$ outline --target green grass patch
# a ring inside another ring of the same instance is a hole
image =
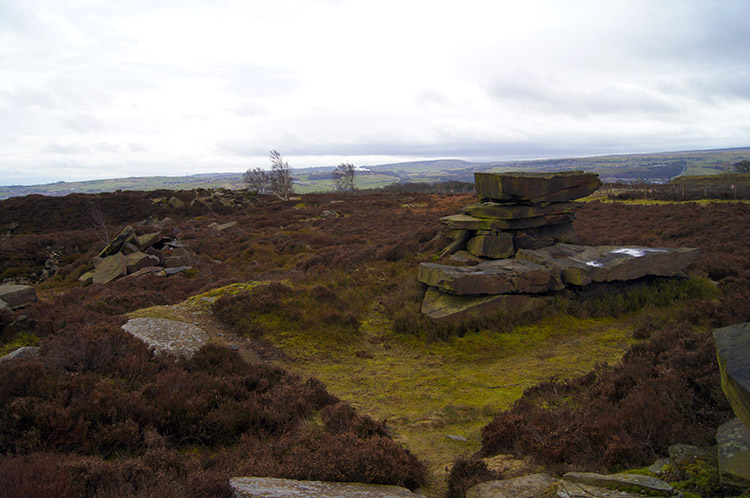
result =
[[[23,332],[18,334],[10,341],[0,346],[0,357],[4,356],[22,347],[35,346],[39,346],[39,337],[32,333]]]

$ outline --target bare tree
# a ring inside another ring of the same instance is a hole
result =
[[[275,150],[271,150],[270,155],[272,166],[270,174],[270,187],[271,191],[280,197],[285,200],[289,200],[289,195],[294,193],[290,167],[279,152]]]
[[[98,200],[94,200],[89,203],[87,217],[89,222],[97,237],[106,246],[110,244],[111,240],[110,229],[108,221],[108,217],[102,208]]]
[[[356,167],[351,163],[342,163],[336,167],[333,173],[333,177],[336,183],[336,187],[338,191],[344,191],[353,192],[355,189],[354,182]]]
[[[270,184],[270,176],[268,172],[258,167],[252,169],[248,169],[243,175],[243,179],[247,186],[248,190],[253,190],[259,194],[263,194],[268,192]]]

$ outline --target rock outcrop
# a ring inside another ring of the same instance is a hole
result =
[[[189,269],[193,255],[178,241],[166,236],[161,232],[148,233],[138,236],[132,226],[126,226],[94,259],[94,270],[84,273],[78,280],[85,283],[104,284],[125,276],[135,277],[147,274],[153,274],[159,276],[170,276]]]
[[[744,489],[750,488],[750,429],[737,418],[720,426],[717,432],[716,438],[718,447],[718,465],[722,484]]]
[[[419,498],[421,497],[405,488],[395,486],[368,484],[312,481],[300,481],[288,479],[255,477],[237,477],[230,479],[230,485],[236,498],[287,498],[291,497],[298,498]]]
[[[595,174],[581,172],[563,172],[546,174],[508,173],[503,174],[475,173],[475,183],[480,202],[465,207],[462,213],[440,218],[449,230],[448,237],[453,240],[438,256],[451,255],[451,262],[468,266],[422,263],[418,272],[418,279],[430,287],[423,303],[422,312],[434,319],[450,319],[508,306],[527,309],[541,302],[537,297],[564,292],[571,297],[586,297],[625,286],[623,282],[636,282],[646,276],[675,276],[697,259],[699,250],[691,248],[657,248],[626,246],[583,246],[574,244],[576,238],[572,223],[575,217],[575,203],[570,201],[590,194],[602,184]]]
[[[644,498],[650,496],[671,496],[675,494],[674,488],[662,480],[644,475],[622,474],[603,475],[594,473],[572,472],[564,475],[562,479],[555,479],[545,474],[535,474],[506,480],[490,481],[478,484],[467,490],[465,498],[545,498],[555,496],[562,498]]]
[[[158,354],[163,353],[169,353],[177,356],[190,357],[208,342],[209,337],[207,333],[194,324],[159,318],[132,318],[121,327],[126,331],[144,342]]]
[[[714,330],[713,335],[715,341],[720,372],[722,389],[730,404],[735,414],[746,426],[750,428],[750,322],[745,322]]]
[[[37,301],[37,295],[35,290],[31,285],[11,284],[2,284],[0,287],[0,301],[3,301],[10,309],[14,309],[22,307]]]

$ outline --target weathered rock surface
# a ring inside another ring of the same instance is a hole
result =
[[[418,270],[418,279],[423,283],[459,295],[537,293],[544,293],[551,289],[559,289],[559,269],[546,267],[532,262],[512,259],[502,259],[480,263],[475,266],[460,267],[428,263],[422,263]]]
[[[123,245],[127,242],[132,242],[137,240],[136,237],[135,232],[132,226],[127,226],[99,253],[98,258],[105,258],[120,251]]]
[[[533,498],[542,495],[556,485],[558,480],[546,474],[534,474],[511,479],[491,481],[481,483],[470,488],[466,492],[466,498]]]
[[[141,269],[146,267],[158,265],[159,261],[158,257],[141,252],[135,252],[127,255],[126,258],[126,263],[127,273],[134,273]]]
[[[166,239],[161,232],[155,232],[146,234],[137,237],[137,244],[140,249],[144,250]]]
[[[492,234],[480,234],[468,240],[466,247],[470,253],[478,257],[482,257],[494,259],[498,259],[507,258],[513,255],[515,251],[513,235],[506,232],[499,232]]]
[[[10,310],[10,306],[4,301],[1,298],[0,300],[0,310]]]
[[[374,498],[416,498],[420,496],[402,487],[370,484],[311,481],[299,481],[287,479],[273,478],[237,477],[230,479],[230,484],[236,498]]]
[[[514,241],[515,249],[537,249],[550,246],[558,243],[577,244],[577,237],[574,230],[572,221],[560,224],[514,232]]]
[[[464,214],[451,215],[440,218],[441,223],[445,224],[450,229],[461,230],[492,230],[496,231],[525,229],[572,222],[575,216],[571,213],[569,214],[553,214],[531,218],[513,219],[505,220],[501,219],[479,218]]]
[[[11,309],[19,308],[37,301],[37,295],[35,290],[31,285],[11,284],[2,284],[0,287],[0,300],[4,301]]]
[[[632,474],[615,474],[605,475],[588,472],[569,472],[562,477],[564,481],[612,489],[626,489],[646,494],[655,494],[667,496],[674,494],[674,488],[669,484],[659,479],[648,476]]]
[[[735,419],[720,426],[716,436],[718,447],[718,458],[721,483],[746,489],[750,484],[750,428],[746,427],[739,419]]]
[[[540,307],[546,302],[546,298],[522,294],[480,295],[472,295],[460,296],[444,292],[432,287],[427,289],[422,304],[421,312],[435,321],[448,320],[454,320],[477,316],[499,310],[511,310],[528,311]]]
[[[674,276],[696,261],[699,255],[699,248],[660,248],[609,246],[583,246],[568,244],[557,244],[546,248],[531,250],[519,250],[516,254],[516,259],[531,261],[546,267],[555,267],[560,270],[562,281],[567,284],[582,286],[595,282],[609,282],[619,280],[634,280],[648,275],[661,276]]]
[[[479,197],[500,201],[526,201],[535,203],[548,202],[563,202],[587,196],[595,191],[602,185],[597,175],[578,171],[568,171],[555,173],[475,173],[475,187]]]
[[[718,329],[713,331],[721,377],[721,383],[722,389],[730,404],[735,414],[746,426],[750,428],[750,322],[745,322]]]
[[[559,498],[644,498],[649,495],[600,487],[587,484],[562,480],[558,483],[556,496]]]
[[[40,348],[33,346],[29,346],[25,347],[22,347],[0,358],[0,362],[4,361],[8,361],[16,359],[24,359],[38,357],[40,354]]]
[[[127,266],[126,257],[120,253],[116,253],[102,259],[96,266],[92,280],[94,284],[105,284],[127,274]]]
[[[692,464],[698,461],[708,462],[715,461],[716,457],[716,447],[701,447],[685,444],[676,444],[668,447],[669,460],[672,464],[681,467]]]
[[[188,323],[158,318],[132,318],[121,327],[126,331],[144,342],[157,353],[169,353],[179,356],[190,357],[208,342],[209,337],[207,333],[195,325]]]
[[[563,214],[572,214],[576,207],[575,203],[570,202],[554,203],[546,203],[533,205],[500,203],[488,201],[469,205],[463,208],[463,213],[478,218],[487,218],[507,220],[511,220]]]

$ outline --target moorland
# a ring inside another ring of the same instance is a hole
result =
[[[681,201],[630,200],[620,192],[581,201],[574,227],[582,243],[701,247],[701,257],[684,278],[656,281],[624,294],[603,296],[582,302],[559,298],[532,312],[507,311],[454,323],[434,323],[420,314],[423,286],[415,279],[418,262],[432,260],[448,240],[438,220],[474,200],[472,194],[429,194],[393,192],[303,194],[286,201],[239,191],[193,190],[14,197],[0,202],[0,280],[33,283],[40,300],[20,310],[0,312],[0,340],[3,354],[21,346],[40,345],[40,357],[0,363],[0,495],[5,496],[231,496],[228,477],[242,475],[396,484],[437,496],[461,497],[470,484],[543,470],[557,475],[568,470],[607,471],[642,468],[665,454],[671,444],[711,445],[717,427],[732,416],[721,389],[710,329],[750,319],[750,204],[732,199]],[[92,223],[92,212],[102,212],[109,236],[131,224],[139,234],[161,231],[189,250],[191,269],[168,278],[152,274],[89,286],[78,281],[104,246],[101,224]],[[155,355],[120,327],[129,317],[159,317],[198,324],[210,334],[209,343],[189,360]],[[711,467],[669,476],[685,492],[705,496],[726,496]],[[42,270],[53,254],[58,270],[47,278]],[[157,200],[173,197],[183,200],[179,208]],[[223,231],[215,225],[237,222]]]

